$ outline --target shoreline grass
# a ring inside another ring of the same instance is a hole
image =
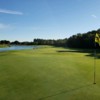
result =
[[[99,81],[100,73],[99,74],[100,67],[99,69],[100,63],[100,59],[96,59],[96,67],[97,65],[96,72],[96,80],[97,84],[93,85],[93,57],[86,55],[90,55],[90,53],[84,52],[86,53],[80,52],[71,52],[72,50],[71,49],[67,49],[56,47],[55,47],[48,46],[40,48],[31,50],[11,51],[5,52],[0,52],[0,100],[81,100],[99,100],[100,98],[99,91],[100,93],[100,79]]]
[[[0,44],[0,48],[8,47],[8,45],[4,44]]]

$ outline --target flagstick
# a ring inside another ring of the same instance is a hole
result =
[[[94,80],[93,84],[96,84],[96,43],[95,43],[94,56]]]

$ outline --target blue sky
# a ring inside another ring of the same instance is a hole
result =
[[[12,41],[16,40],[21,41],[33,41],[34,38],[53,39],[60,39],[67,38],[74,34],[80,33],[84,33],[93,30],[98,30],[96,29],[100,28],[100,0],[0,0],[0,40],[4,40],[4,39]]]

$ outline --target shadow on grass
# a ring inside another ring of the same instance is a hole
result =
[[[93,84],[89,84],[82,86],[69,90],[62,91],[48,96],[44,97],[43,97],[37,100],[46,100],[44,99],[55,97],[55,96],[67,93],[71,92],[84,88],[89,87],[95,85]]]
[[[95,58],[100,59],[100,49],[72,49],[68,50],[60,50],[56,52],[63,53],[64,52],[69,53],[67,52],[74,53],[88,53],[88,54],[84,56],[88,56],[92,57],[96,56],[97,57]],[[95,54],[96,52],[96,55]]]

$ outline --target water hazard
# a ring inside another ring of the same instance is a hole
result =
[[[38,46],[24,46],[20,45],[22,46],[18,45],[11,45],[11,46],[4,48],[0,48],[0,52],[13,50],[20,50],[33,49],[40,47]]]

